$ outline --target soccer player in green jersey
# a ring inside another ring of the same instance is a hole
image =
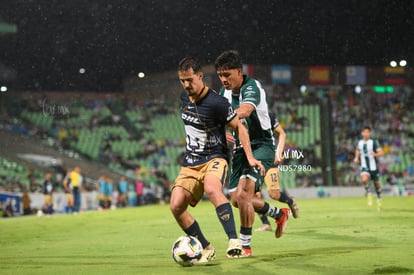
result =
[[[379,181],[379,177],[377,157],[383,156],[383,152],[377,140],[371,138],[371,128],[367,126],[363,128],[361,133],[362,139],[358,140],[354,161],[356,164],[360,163],[361,175],[361,181],[365,188],[368,205],[372,206],[372,196],[369,185],[370,179],[374,182],[377,198],[377,204],[378,210],[381,210],[382,205],[381,196],[381,185]]]
[[[275,167],[270,168],[267,172],[264,181],[268,193],[271,198],[288,204],[292,212],[293,218],[298,218],[299,214],[299,209],[295,200],[293,197],[290,197],[281,189],[280,182],[279,170],[278,165],[282,164],[283,160],[283,154],[286,138],[286,134],[283,128],[280,124],[274,113],[269,113],[270,118],[275,140],[278,139],[277,146],[275,154],[275,162],[274,160]],[[258,232],[265,231],[273,231],[266,215],[259,214],[262,224],[256,231]],[[261,198],[261,192],[257,192],[256,195]]]
[[[258,80],[242,75],[242,65],[241,60],[237,51],[224,51],[215,61],[215,67],[219,78],[223,86],[221,89],[220,94],[228,100],[248,130],[254,157],[262,162],[266,169],[266,171],[274,165],[275,155],[275,149],[265,92]],[[255,197],[255,193],[261,190],[261,187],[264,181],[264,177],[260,175],[258,170],[253,168],[248,164],[242,147],[236,136],[231,137],[228,133],[228,140],[234,138],[236,147],[233,155],[229,185],[229,190],[232,204],[239,208],[241,225],[240,230],[240,240],[244,250],[244,256],[252,256],[252,250],[250,245],[252,234],[252,227],[254,220],[254,212],[261,214],[265,214],[272,217],[276,220],[277,228],[275,234],[276,238],[280,238],[285,231],[288,219],[291,214],[290,209],[284,208],[280,209],[269,204],[260,198]]]

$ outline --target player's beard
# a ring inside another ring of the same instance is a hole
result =
[[[188,95],[188,96],[193,97],[198,95],[197,91],[196,93],[195,90],[193,88],[189,88],[187,89],[186,90],[186,91]]]

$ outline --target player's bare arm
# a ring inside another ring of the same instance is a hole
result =
[[[249,136],[247,130],[241,122],[237,116],[231,120],[227,125],[229,127],[233,128],[237,133],[246,155],[246,157],[250,165],[251,166],[260,169],[260,172],[263,177],[265,174],[265,169],[261,162],[254,158],[250,144],[250,141]]]
[[[286,134],[283,128],[279,125],[274,129],[274,133],[278,135],[279,137],[278,143],[275,154],[275,165],[279,164],[283,162],[283,151],[285,146],[286,138]]]
[[[234,137],[230,132],[226,132],[226,140],[227,142],[231,142],[233,143],[235,142],[235,138]]]
[[[359,163],[359,159],[360,153],[358,148],[357,150],[356,148],[355,153],[354,163],[358,163],[357,164]]]
[[[380,147],[378,150],[377,148],[377,151],[372,153],[373,156],[375,157],[379,157],[384,155],[383,151]]]
[[[250,115],[255,109],[255,107],[251,104],[244,103],[237,109],[235,111],[240,119],[246,118],[250,116]],[[235,142],[235,139],[231,133],[227,132],[226,134],[226,138],[227,142]]]
[[[250,117],[251,113],[255,110],[255,106],[253,104],[247,103],[242,103],[239,108],[234,111],[238,114],[239,119],[241,119],[245,118]]]

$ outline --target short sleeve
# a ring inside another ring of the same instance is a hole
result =
[[[260,103],[260,92],[259,88],[255,85],[251,84],[246,84],[246,85],[242,87],[242,92],[241,90],[242,96],[242,100],[241,104],[245,103],[249,103],[255,106],[258,106]]]
[[[217,115],[217,119],[223,123],[223,124],[227,124],[235,118],[237,114],[236,113],[226,98],[220,96],[219,100],[217,100],[217,105],[216,109]]]
[[[378,140],[374,140],[373,143],[373,151],[376,152],[379,150],[380,146]]]

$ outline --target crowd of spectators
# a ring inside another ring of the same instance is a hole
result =
[[[1,127],[17,133],[37,137],[59,150],[67,152],[74,157],[90,158],[72,146],[79,141],[80,133],[84,128],[92,132],[104,126],[119,126],[125,129],[127,136],[111,133],[105,135],[99,149],[99,154],[96,160],[102,164],[120,168],[127,177],[127,189],[122,189],[121,199],[115,198],[114,205],[121,206],[168,202],[168,186],[172,180],[163,169],[167,164],[180,165],[180,154],[173,160],[167,159],[166,148],[170,146],[182,146],[182,141],[150,138],[144,134],[154,130],[150,127],[153,117],[169,115],[176,112],[176,102],[170,102],[159,98],[142,100],[135,98],[117,98],[113,95],[99,98],[66,100],[46,98],[12,101],[3,108],[0,117]],[[309,93],[301,93],[296,87],[284,86],[275,86],[268,95],[271,111],[276,114],[287,133],[286,150],[299,149],[296,143],[289,141],[289,133],[300,132],[311,123],[307,117],[298,115],[296,106],[307,104],[319,104],[322,98],[328,95],[331,103],[331,120],[335,137],[335,156],[337,163],[337,179],[339,185],[358,185],[358,171],[352,162],[354,155],[356,141],[363,126],[371,126],[385,153],[381,160],[380,172],[388,183],[398,181],[402,178],[409,179],[414,178],[414,169],[411,164],[407,169],[393,174],[392,166],[401,162],[401,154],[412,154],[412,148],[407,144],[414,139],[413,114],[410,109],[414,101],[413,91],[402,86],[393,93],[377,94],[370,90],[363,90],[360,94],[347,90],[339,92]],[[31,193],[42,192],[40,173],[28,169],[23,177],[12,177],[0,174],[0,192]],[[314,167],[323,167],[323,160],[315,154],[314,145],[321,144],[318,139],[315,144],[310,144],[308,148],[300,148],[306,156],[300,164],[310,164]],[[113,144],[123,140],[140,142],[142,148],[127,156],[113,149]],[[296,186],[321,185],[321,177],[309,174],[298,175]],[[52,118],[49,126],[34,123],[22,115],[22,110]],[[61,190],[61,178],[52,178],[57,190]],[[113,193],[120,191],[118,182],[112,182]],[[130,117],[126,116],[127,111],[133,113]],[[102,208],[106,208],[108,204],[102,204]]]
[[[149,162],[155,169],[167,163],[165,147],[178,144],[177,140],[157,139],[147,137],[144,133],[154,131],[150,126],[152,118],[170,114],[177,110],[160,98],[141,100],[130,98],[124,98],[118,99],[113,96],[98,99],[76,99],[72,101],[43,98],[8,103],[1,116],[1,124],[16,133],[39,137],[43,141],[61,151],[67,152],[72,156],[86,158],[91,158],[91,156],[74,148],[74,144],[78,143],[81,130],[87,130],[93,133],[105,126],[114,127],[118,126],[125,130],[126,135],[108,132],[104,136],[99,148],[99,154],[96,160],[104,164],[115,163],[123,169],[135,169],[137,165],[136,160],[143,160]],[[126,155],[112,148],[112,144],[123,140],[140,142],[142,149]],[[39,120],[52,120],[49,124],[36,123],[21,114],[22,110],[30,114],[38,114],[42,116]],[[65,112],[45,111],[45,103],[49,106],[46,110],[52,109],[65,109]],[[137,111],[132,119],[124,114]]]
[[[286,143],[284,148],[286,153],[299,150],[305,156],[298,159],[286,158],[282,164],[288,165],[291,164],[310,167],[312,171],[302,171],[296,173],[294,186],[299,187],[303,187],[318,186],[323,184],[322,168],[324,165],[321,156],[316,153],[316,148],[321,146],[321,142],[318,138],[312,143],[300,146],[298,143],[291,139],[292,134],[299,133],[304,138],[306,129],[311,127],[316,128],[315,123],[320,123],[320,121],[310,121],[309,118],[298,113],[298,106],[307,105],[320,105],[322,95],[314,93],[304,92],[300,92],[296,86],[292,85],[275,85],[269,90],[273,91],[267,95],[270,111],[274,113],[286,133]]]
[[[121,175],[118,179],[103,175],[96,181],[91,190],[90,186],[80,183],[79,198],[86,192],[96,191],[99,204],[98,210],[112,209],[117,207],[140,206],[151,204],[164,204],[169,202],[171,182],[163,171],[155,169],[149,170],[145,167],[135,169],[136,175],[135,180]],[[66,178],[61,178],[57,172],[46,171],[48,177],[44,176],[33,177],[31,172],[22,176],[31,178],[31,184],[29,187],[5,176],[0,177],[0,193],[21,194],[21,198],[23,214],[28,215],[41,213],[49,216],[56,212],[72,213],[79,212],[80,205],[74,209],[68,209],[69,198],[67,193],[71,194],[74,189],[70,182],[70,191],[66,192],[68,188],[64,183]],[[48,196],[48,205],[44,205],[43,209],[30,209],[31,195],[34,194]],[[0,209],[3,209],[3,214],[8,217],[14,216],[14,209],[10,199],[0,204]],[[63,191],[66,195],[62,202],[58,203],[64,207],[58,210],[53,204],[53,193],[62,193]]]
[[[102,176],[97,180],[96,189],[98,191],[99,207],[100,210],[111,209],[118,207],[137,206],[141,206],[151,204],[164,204],[169,202],[170,194],[170,181],[164,172],[155,169],[150,171],[145,168],[138,168],[136,171],[136,180],[131,180],[122,175],[116,182],[113,178],[106,176]]]
[[[412,163],[403,171],[395,171],[391,168],[401,163],[401,156],[408,155],[413,155],[413,149],[409,144],[414,138],[414,129],[413,124],[414,114],[410,108],[414,103],[414,96],[412,90],[408,88],[403,87],[398,89],[393,93],[378,94],[373,91],[368,89],[359,94],[349,91],[345,95],[335,94],[331,95],[332,113],[332,123],[336,137],[336,154],[338,181],[340,185],[358,185],[359,171],[352,161],[354,157],[356,143],[360,135],[361,129],[365,126],[370,126],[373,130],[373,137],[377,139],[384,152],[384,156],[380,158],[380,164],[379,171],[385,180],[390,174],[394,174],[399,180],[404,180],[408,183],[413,180],[414,174]]]

